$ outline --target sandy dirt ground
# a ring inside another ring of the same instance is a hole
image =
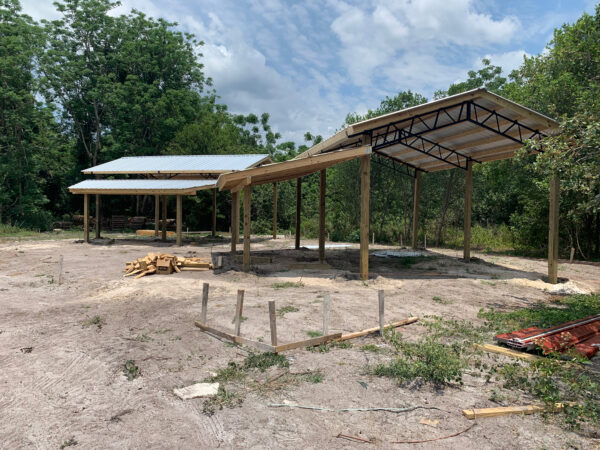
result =
[[[208,324],[232,331],[237,289],[245,289],[242,336],[269,342],[268,300],[275,300],[278,308],[292,305],[299,310],[278,318],[279,342],[283,343],[306,339],[308,331],[321,329],[323,294],[331,294],[330,332],[349,333],[378,325],[377,289],[386,293],[386,322],[413,316],[435,315],[481,323],[476,314],[482,308],[509,310],[549,300],[551,286],[543,281],[547,261],[473,253],[477,260],[467,265],[460,261],[460,253],[452,250],[429,250],[438,257],[405,269],[392,260],[371,256],[372,277],[366,284],[355,278],[358,264],[357,245],[327,249],[328,270],[289,269],[290,264],[317,262],[317,249],[294,250],[292,240],[255,237],[252,254],[273,257],[273,263],[257,265],[251,273],[243,273],[229,255],[229,240],[192,242],[183,247],[141,240],[118,240],[110,245],[94,245],[62,240],[0,242],[0,448],[56,448],[76,441],[78,448],[353,448],[367,445],[335,437],[341,433],[377,440],[379,448],[399,448],[390,441],[428,439],[456,433],[473,424],[462,416],[461,409],[499,406],[489,399],[494,386],[481,377],[466,375],[463,386],[437,389],[429,385],[399,385],[393,380],[369,375],[364,368],[388,357],[359,349],[364,344],[384,345],[377,335],[355,340],[352,348],[333,348],[327,354],[297,349],[286,353],[293,373],[319,369],[325,377],[321,383],[298,382],[270,389],[267,380],[280,369],[251,373],[242,406],[218,410],[211,417],[203,413],[203,399],[181,400],[173,394],[173,389],[199,382],[230,362],[242,362],[248,351],[226,344],[201,332],[192,322],[200,316],[202,282],[210,283]],[[446,440],[411,446],[418,448],[538,449],[543,448],[597,448],[599,442],[565,430],[551,420],[536,416],[510,416],[479,420],[468,432]],[[185,256],[224,257],[224,268],[209,272],[185,272],[168,276],[153,275],[139,279],[123,278],[124,263],[153,251]],[[570,285],[587,292],[600,290],[600,266],[560,263],[559,276],[570,279]],[[408,413],[374,412],[328,412],[268,407],[284,401],[332,408],[424,406]],[[141,369],[141,376],[129,381],[123,373],[124,364],[131,359]],[[408,340],[425,331],[416,323],[400,330]],[[276,290],[274,283],[302,281],[303,286]],[[58,259],[63,256],[63,283],[58,285]],[[372,252],[392,247],[372,246]],[[316,241],[302,241],[305,246],[315,245]],[[100,324],[90,323],[99,316]]]

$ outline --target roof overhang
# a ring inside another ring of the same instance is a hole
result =
[[[92,179],[85,180],[69,187],[69,191],[74,194],[126,195],[194,195],[198,191],[208,189],[216,188],[216,180],[147,180],[139,179],[113,180]]]
[[[488,91],[484,88],[477,89],[381,116],[351,125],[296,157],[297,160],[363,145],[366,137],[370,141],[373,153],[420,171],[429,172],[454,168],[466,168],[468,162],[480,162],[511,158],[528,139],[539,140],[558,129],[558,123],[553,119]]]
[[[339,151],[334,151],[323,154],[266,165],[259,167],[221,175],[217,181],[217,187],[221,190],[230,190],[235,193],[247,185],[257,185],[284,181],[301,177],[343,162],[348,161],[363,156],[371,154],[371,146],[361,146],[355,148]]]

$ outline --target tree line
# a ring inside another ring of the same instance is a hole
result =
[[[268,153],[276,162],[291,158],[323,139],[307,131],[304,143],[284,142],[269,122],[269,113],[232,114],[221,101],[202,65],[202,41],[165,20],[150,18],[139,10],[117,16],[110,13],[119,3],[109,0],[64,0],[54,3],[62,18],[38,23],[22,13],[18,0],[0,0],[0,224],[44,230],[51,228],[54,222],[81,211],[81,198],[69,194],[66,187],[82,179],[81,169],[127,155]],[[547,246],[548,220],[548,179],[555,172],[561,177],[561,248],[575,248],[580,258],[600,258],[600,89],[600,5],[593,14],[583,14],[576,22],[557,28],[546,50],[539,55],[525,58],[521,66],[505,78],[501,68],[484,59],[482,69],[468,72],[464,81],[434,92],[434,100],[481,86],[561,121],[560,133],[543,141],[543,152],[533,156],[529,150],[541,150],[532,142],[512,160],[475,165],[473,172],[473,202],[474,244],[494,249],[503,247],[541,255]],[[459,169],[425,174],[422,179],[420,239],[441,245],[459,246],[461,241],[464,174]],[[371,178],[371,230],[378,242],[394,243],[409,242],[412,207],[412,179],[386,167],[373,164]],[[359,234],[358,163],[352,161],[328,169],[327,228],[332,240],[357,240]],[[342,126],[428,101],[422,94],[402,90],[365,114],[349,113]],[[315,236],[318,225],[318,175],[310,175],[303,182],[303,235]],[[263,185],[253,190],[253,230],[260,233],[271,232],[272,187]],[[184,199],[185,225],[192,229],[206,229],[210,219],[210,195],[203,193]],[[150,198],[121,196],[105,199],[105,212],[152,216],[153,203]],[[282,232],[293,232],[295,217],[295,182],[279,183],[278,223]],[[230,196],[218,193],[218,226],[222,231],[229,228]]]

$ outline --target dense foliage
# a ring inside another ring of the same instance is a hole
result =
[[[62,18],[38,24],[21,12],[18,0],[0,0],[0,223],[47,230],[57,220],[81,210],[81,199],[68,194],[65,187],[81,179],[80,169],[127,155],[269,153],[275,161],[291,158],[323,138],[306,132],[304,145],[284,141],[270,125],[268,113],[233,114],[222,104],[202,68],[202,42],[166,20],[149,18],[140,11],[118,16],[110,13],[118,3],[111,0],[62,0],[55,4]],[[547,244],[548,178],[557,172],[561,179],[561,248],[575,247],[582,258],[600,258],[600,76],[600,6],[593,15],[584,14],[577,22],[558,28],[544,53],[524,59],[522,66],[507,77],[488,59],[479,70],[469,71],[465,80],[434,92],[437,99],[481,86],[560,120],[561,132],[543,142],[541,148],[532,143],[527,150],[544,150],[536,155],[524,150],[518,159],[485,164],[474,167],[474,244],[543,254]],[[420,239],[439,244],[461,245],[464,174],[460,169],[423,175]],[[408,243],[412,210],[412,179],[375,163],[371,167],[372,231],[379,242]],[[333,240],[358,240],[358,163],[353,161],[328,169],[327,228]],[[364,114],[349,113],[343,126],[428,101],[420,93],[401,91]],[[303,234],[313,236],[317,232],[318,174],[303,178]],[[253,190],[253,230],[266,233],[271,230],[272,187],[264,185]],[[208,228],[211,197],[205,192],[184,200],[185,225],[192,229]],[[295,211],[295,182],[279,183],[278,219],[281,232],[293,232]],[[105,211],[152,216],[153,203],[149,197],[107,197]],[[229,224],[230,199],[226,193],[218,193],[218,228],[226,230]]]

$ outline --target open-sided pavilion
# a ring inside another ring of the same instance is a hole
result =
[[[96,238],[100,238],[101,226],[101,195],[150,195],[155,197],[155,237],[159,236],[160,202],[162,197],[162,240],[166,240],[167,212],[167,197],[173,194],[176,198],[176,245],[182,245],[182,199],[184,195],[195,195],[198,191],[212,189],[212,235],[216,234],[216,180],[219,175],[233,171],[238,171],[256,167],[271,161],[267,154],[245,154],[243,155],[191,155],[124,157],[83,170],[83,174],[96,175],[97,179],[88,179],[69,187],[70,193],[84,195],[84,240],[89,243],[89,217],[90,195],[95,195],[96,230]],[[130,178],[112,179],[98,179],[102,176],[127,176]]]
[[[360,230],[360,277],[366,280],[369,271],[370,175],[370,161],[388,166],[413,178],[414,182],[413,225],[413,248],[417,246],[421,173],[460,168],[466,172],[464,222],[464,259],[468,262],[470,257],[472,194],[472,164],[512,158],[517,150],[529,140],[540,140],[559,129],[556,121],[539,113],[488,91],[484,87],[371,119],[351,125],[291,160],[219,175],[217,186],[221,190],[229,190],[232,194],[232,238],[231,251],[235,252],[239,234],[239,191],[244,191],[244,229],[243,268],[248,271],[250,266],[251,198],[252,186],[274,183],[274,207],[273,228],[276,235],[276,214],[277,182],[297,179],[296,230],[295,248],[300,247],[301,187],[302,177],[320,171],[319,228],[319,258],[323,261],[325,254],[325,212],[326,168],[358,157],[361,161]],[[548,278],[551,283],[557,283],[559,180],[555,175],[550,184],[549,240],[548,247]]]

